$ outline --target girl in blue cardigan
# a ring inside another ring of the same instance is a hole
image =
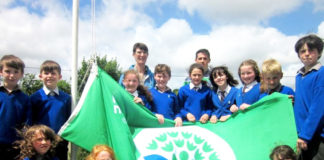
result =
[[[238,84],[238,81],[234,79],[232,75],[228,70],[229,69],[225,66],[219,66],[214,68],[213,68],[210,75],[210,81],[213,87],[211,94],[212,96],[212,101],[214,106],[213,111],[211,115],[210,122],[212,123],[216,123],[218,119],[221,121],[225,121],[229,118],[232,113],[229,109],[233,106],[237,106],[235,104],[235,99],[238,89],[234,87]]]
[[[179,105],[181,109],[180,112],[181,116],[187,120],[191,122],[195,122],[198,118],[201,123],[205,123],[208,121],[211,111],[211,91],[204,81],[202,81],[204,70],[202,65],[197,63],[190,65],[189,72],[189,77],[191,78],[191,82],[189,84],[185,85],[179,89],[178,95]]]
[[[152,98],[151,94],[147,88],[140,84],[140,77],[138,73],[134,70],[127,70],[124,74],[123,85],[124,85],[126,90],[132,95],[134,96],[134,99],[133,99],[135,103],[139,103],[143,105],[148,109],[151,110],[152,108],[151,106],[152,102]]]
[[[260,83],[259,85],[260,79],[260,72],[256,62],[252,59],[248,59],[248,60],[243,61],[240,65],[238,72],[241,81],[243,85],[244,86],[240,88],[236,97],[236,105],[239,107],[232,107],[230,111],[235,112],[239,109],[244,110],[247,108],[252,104],[259,100],[260,92]]]

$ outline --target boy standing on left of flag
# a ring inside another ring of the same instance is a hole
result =
[[[1,159],[10,160],[16,159],[19,154],[19,150],[14,149],[12,143],[18,139],[15,129],[20,129],[24,125],[29,123],[30,115],[29,97],[19,89],[18,82],[23,76],[25,66],[23,61],[19,58],[13,55],[4,55],[0,61],[0,74],[3,78],[3,86],[0,86],[0,151]]]
[[[57,86],[58,81],[62,78],[60,65],[54,61],[48,60],[41,65],[39,78],[43,81],[43,88],[42,88],[31,95],[32,113],[33,124],[43,124],[48,126],[54,130],[56,134],[61,127],[68,119],[71,113],[71,96],[64,92],[59,90]],[[57,155],[60,160],[67,160],[67,147],[68,141],[63,141],[58,144],[56,151]]]
[[[323,48],[323,40],[315,35],[308,35],[298,40],[295,46],[295,50],[304,66],[298,72],[296,79],[296,87],[294,109],[297,128],[298,136],[297,145],[298,149],[301,149],[301,153],[299,159],[306,160],[320,160],[324,159],[324,106],[323,108],[324,100],[324,67],[318,62],[322,54]]]

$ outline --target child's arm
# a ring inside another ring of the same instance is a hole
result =
[[[202,123],[206,123],[208,121],[209,117],[209,115],[205,113],[206,114],[204,114],[201,116],[199,121]]]
[[[230,111],[233,113],[234,113],[238,111],[238,108],[236,104],[234,104],[230,107]]]
[[[179,127],[182,126],[182,121],[181,117],[176,117],[174,121],[175,121],[175,127]]]
[[[196,120],[195,116],[193,114],[189,113],[187,113],[186,117],[188,120],[188,121],[193,122],[197,121]]]
[[[133,101],[136,103],[141,103],[139,104],[145,105],[143,101],[140,97],[134,97]]]
[[[160,114],[155,114],[155,115],[157,118],[160,124],[163,124],[164,122],[164,116]]]
[[[210,119],[210,122],[215,124],[216,122],[217,124],[218,119],[216,115],[212,115]]]
[[[244,104],[240,104],[242,105],[238,108],[241,110],[244,110],[248,108],[250,105],[251,104],[242,103]]]

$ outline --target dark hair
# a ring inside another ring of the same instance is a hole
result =
[[[61,74],[61,69],[60,65],[56,62],[51,60],[47,60],[43,62],[40,68],[40,73],[44,72],[42,71],[49,72],[53,72],[54,70],[58,71],[59,74]]]
[[[6,66],[17,69],[17,70],[21,70],[22,73],[24,73],[25,64],[24,63],[21,59],[13,55],[5,55],[1,58],[0,63],[0,70],[2,70],[4,66]]]
[[[143,50],[145,54],[146,52],[148,55],[148,47],[143,43],[137,42],[139,43],[135,43],[133,47],[133,54],[135,54],[137,48]]]
[[[208,50],[206,49],[199,49],[196,53],[196,60],[197,58],[199,53],[203,53],[203,54],[207,55],[208,59],[210,59],[210,54]]]
[[[218,88],[217,84],[214,82],[214,78],[217,76],[220,76],[221,74],[225,74],[227,78],[226,83],[227,81],[227,84],[233,87],[237,85],[238,85],[238,81],[234,79],[234,78],[230,72],[228,71],[228,67],[224,66],[216,66],[218,67],[214,67],[212,70],[209,78],[214,90],[217,90]]]
[[[276,147],[272,150],[272,152],[269,157],[270,157],[271,160],[275,159],[273,158],[275,157],[279,160],[291,159],[292,160],[297,160],[297,158],[296,154],[290,146],[286,145],[280,145]]]
[[[323,40],[319,37],[313,34],[312,34],[305,36],[301,38],[296,42],[295,46],[295,50],[298,55],[300,50],[303,46],[306,43],[309,48],[310,49],[317,49],[319,55],[318,60],[321,57],[323,49]]]
[[[171,70],[169,66],[165,64],[159,64],[155,66],[154,75],[160,73],[166,72],[169,76],[170,78],[171,76]]]
[[[204,69],[202,64],[197,63],[193,63],[195,64],[190,65],[189,70],[189,76],[190,76],[193,70],[194,69],[198,69],[202,71],[202,73],[204,73]]]
[[[255,80],[258,82],[260,82],[260,72],[257,64],[254,60],[250,59],[243,61],[240,65],[238,70],[238,74],[242,83],[243,83],[243,82],[241,78],[241,67],[247,65],[252,66],[253,70],[255,73]]]
[[[40,133],[44,134],[45,138],[51,141],[51,146],[47,153],[45,155],[50,157],[54,157],[55,153],[55,148],[57,145],[62,139],[57,135],[55,133],[53,130],[45,125],[36,125],[29,127],[25,127],[21,130],[23,131],[17,131],[19,135],[24,139],[16,141],[13,143],[17,146],[14,147],[21,150],[20,151],[19,159],[21,159],[21,160],[27,157],[30,158],[36,157],[37,153],[33,147],[32,143],[33,143],[36,132],[42,132]]]

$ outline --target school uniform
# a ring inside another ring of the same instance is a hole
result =
[[[176,115],[179,111],[177,96],[172,92],[170,88],[166,88],[168,89],[164,92],[159,91],[157,87],[153,87],[155,88],[151,88],[150,91],[153,97],[153,101],[152,110],[151,110],[154,114],[156,113],[160,114],[164,116],[164,118],[173,119],[177,116]]]
[[[45,157],[41,159],[44,160],[61,160],[59,158],[55,157],[51,158],[49,157]],[[27,157],[22,160],[37,160],[37,158],[29,158]]]
[[[151,102],[149,102],[145,95],[146,94],[141,93],[136,90],[134,93],[129,93],[134,97],[138,97],[142,99],[142,103],[143,102],[145,107],[151,111],[152,109],[152,107]]]
[[[244,87],[242,87],[238,90],[236,98],[236,104],[239,108],[240,106],[240,105],[244,103],[252,105],[250,104],[252,104],[259,100],[260,94],[260,83],[259,83],[256,81],[255,81],[250,84]]]
[[[287,86],[281,85],[281,84],[273,90],[269,90],[263,93],[262,92],[259,99],[263,98],[264,97],[273,93],[274,92],[276,92],[288,95],[293,95],[294,97],[295,93],[292,88],[291,88]]]
[[[208,114],[210,117],[211,111],[211,104],[212,106],[211,97],[211,92],[210,88],[205,85],[200,84],[197,88],[191,83],[189,84],[184,86],[179,89],[178,96],[178,100],[180,108],[181,108],[180,113],[183,119],[187,119],[187,114],[190,113],[194,115],[196,119],[197,120],[201,119],[199,118],[204,114]]]
[[[324,144],[324,90],[324,67],[319,63],[312,68],[306,74],[304,67],[298,71],[296,78],[296,87],[294,109],[295,119],[297,127],[298,137],[308,142],[308,151],[302,151],[302,156],[304,156],[304,159],[310,159],[317,153],[324,154],[323,146]],[[322,149],[318,149],[321,145]]]
[[[44,86],[43,88],[37,91],[31,95],[32,114],[33,124],[42,124],[46,125],[52,129],[57,133],[64,124],[68,119],[71,113],[71,96],[64,92],[57,89],[51,91]],[[64,160],[67,159],[67,148],[68,142],[64,140],[57,145],[56,151],[60,160]]]
[[[19,151],[12,148],[12,143],[19,139],[15,129],[21,129],[25,125],[31,125],[31,116],[30,101],[29,97],[18,88],[9,93],[2,85],[0,88],[0,154],[3,159],[12,159],[19,154]]]
[[[220,118],[222,116],[230,115],[233,113],[230,111],[230,107],[235,103],[235,99],[238,91],[238,89],[234,87],[232,87],[228,85],[225,90],[224,93],[224,98],[222,101],[222,94],[220,90],[219,89],[215,92],[212,92],[212,100],[214,108],[212,113],[212,117],[214,115],[218,118]]]
[[[147,87],[149,89],[155,87],[156,83],[154,78],[154,74],[152,72],[149,68],[149,67],[145,65],[145,71],[144,75],[145,75],[144,79],[144,83],[143,85]],[[123,84],[124,75],[123,73],[120,77],[119,82],[120,85],[124,88],[126,87]],[[135,69],[135,65],[131,65],[129,68],[129,70],[133,70]]]

